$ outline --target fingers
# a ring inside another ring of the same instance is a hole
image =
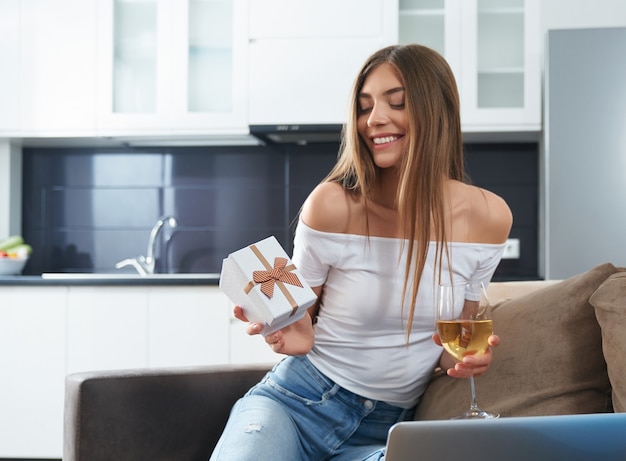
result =
[[[264,327],[262,323],[254,322],[250,323],[245,315],[242,306],[234,306],[233,311],[234,317],[244,322],[249,322],[246,327],[246,333],[249,335],[257,335],[261,333]],[[264,339],[274,352],[281,353],[285,345],[283,332],[280,330],[270,335],[267,335]]]
[[[488,343],[490,347],[496,347],[500,344],[500,340],[499,336],[494,334],[495,335],[491,335],[488,339]]]
[[[258,323],[247,323],[246,330],[247,334],[252,335],[260,334],[263,328],[263,325]],[[233,311],[234,317],[243,322],[249,322],[248,318],[245,315],[242,306],[234,306]]]
[[[240,306],[234,306],[233,311],[234,317],[244,322],[248,322],[248,320],[244,313],[243,308]]]
[[[251,335],[255,335],[260,334],[264,326],[258,323],[250,323],[246,326],[246,330],[247,334]]]
[[[459,378],[468,378],[472,375],[475,376],[479,376],[485,373],[492,363],[493,357],[492,347],[497,347],[500,343],[500,338],[496,335],[491,335],[488,341],[490,347],[488,349],[485,353],[476,355],[468,355],[464,357],[462,361],[455,363],[454,367],[448,369],[447,374],[452,377]]]
[[[456,363],[453,368],[448,369],[448,375],[452,377],[461,378],[468,378],[470,375],[479,376],[485,373],[488,369],[492,361],[493,357],[491,349],[488,349],[484,354],[474,355],[468,355],[464,357],[462,361]]]
[[[282,331],[278,331],[265,337],[266,343],[271,347],[274,352],[280,352],[284,346],[284,340]]]
[[[494,334],[489,337],[488,340],[489,347],[498,347],[501,341],[499,336]],[[437,332],[432,335],[432,339],[437,345],[442,346],[441,338]]]
[[[481,375],[485,373],[488,369],[488,365],[482,365],[478,366],[474,365],[469,365],[463,362],[457,362],[454,367],[447,370],[447,374],[452,377],[457,378],[468,378],[472,375],[476,377]]]

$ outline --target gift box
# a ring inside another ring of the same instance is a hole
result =
[[[235,305],[241,306],[249,321],[263,324],[262,336],[266,336],[302,318],[305,314],[307,309],[315,303],[317,297],[310,287],[302,278],[275,237],[272,236],[230,254],[223,262],[219,285],[221,289]]]

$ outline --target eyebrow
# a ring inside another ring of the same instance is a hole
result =
[[[394,87],[384,92],[383,95],[387,96],[400,92],[404,92],[406,88],[402,87]],[[370,99],[372,97],[369,93],[361,92],[360,92],[358,96],[360,98]]]

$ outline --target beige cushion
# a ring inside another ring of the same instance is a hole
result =
[[[601,331],[589,298],[608,277],[618,271],[612,264],[603,264],[585,273],[501,303],[494,308],[493,315],[495,332],[501,337],[501,344],[494,351],[494,361],[486,374],[476,379],[478,404],[485,409],[497,411],[503,416],[522,416],[603,412],[612,411],[610,384],[602,351]],[[416,420],[447,419],[463,412],[469,405],[469,380],[451,378],[443,373],[433,378],[416,412]]]
[[[554,284],[558,283],[558,280],[539,280],[537,281],[517,281],[495,282],[490,283],[488,290],[488,297],[492,305],[496,306],[507,300],[514,299]]]
[[[621,272],[613,275],[606,280],[590,298],[590,302],[595,308],[597,318],[602,330],[602,340],[604,355],[608,369],[608,374],[612,387],[613,407],[615,412],[626,412],[626,272]]]

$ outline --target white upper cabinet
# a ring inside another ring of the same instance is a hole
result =
[[[126,135],[174,135],[247,134],[247,0],[100,0],[98,15],[99,24],[98,43],[98,95],[97,126],[100,134],[109,136]]]
[[[445,57],[458,81],[461,71],[461,12],[455,0],[399,0],[399,9],[398,42],[402,44],[416,43],[432,48]]]
[[[0,75],[0,137],[146,137],[165,140],[172,136],[246,136],[250,125],[344,124],[353,80],[365,59],[378,48],[395,43],[422,43],[443,53],[456,75],[461,97],[463,132],[538,132],[541,128],[541,45],[539,0],[87,0],[64,0],[62,8],[47,0],[1,0],[0,5],[0,60],[5,64]]]
[[[61,9],[57,3],[45,0],[3,0],[0,5],[0,59],[3,63],[0,78],[0,131],[10,136],[64,136],[70,134],[93,135],[95,128],[94,106],[95,102],[96,0],[65,0]]]
[[[538,0],[400,0],[399,42],[403,43],[414,42],[433,47],[445,56],[455,73],[461,97],[462,124],[464,132],[541,131],[540,13]]]
[[[472,19],[464,20],[464,43],[468,49],[463,51],[462,112],[466,131],[479,131],[502,128],[512,131],[541,131],[541,79],[540,58],[541,52],[539,2],[535,0],[474,0],[463,2],[463,17]]]
[[[343,124],[346,119],[351,86],[361,65],[370,54],[381,47],[394,43],[397,38],[397,3],[382,0],[302,0],[295,2],[291,0],[252,0],[249,9],[249,119],[251,125],[298,124]]]
[[[0,115],[0,136],[9,133],[16,133],[19,129],[19,76],[19,0],[3,0],[0,4],[0,60],[2,67],[0,74]]]

